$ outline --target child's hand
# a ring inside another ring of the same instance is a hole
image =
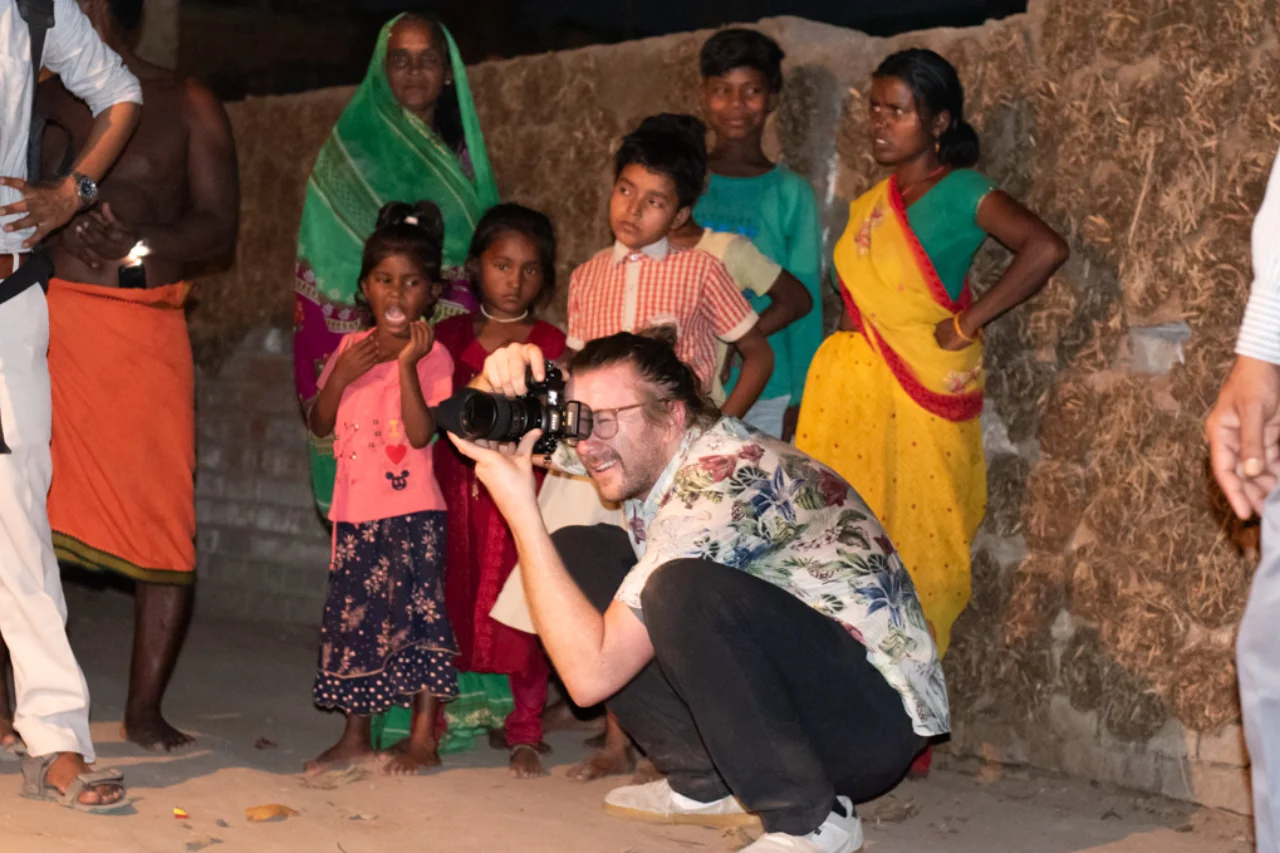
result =
[[[429,353],[433,344],[434,334],[430,325],[425,320],[416,320],[410,326],[410,341],[399,354],[399,364],[405,368],[413,368],[419,360]]]
[[[348,348],[339,356],[330,380],[338,383],[344,388],[364,374],[379,362],[379,353],[376,335],[369,335],[362,340]]]

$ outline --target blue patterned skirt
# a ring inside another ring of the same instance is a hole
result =
[[[456,643],[445,613],[444,578],[446,515],[444,511],[427,511],[362,523],[335,522],[334,550],[323,617],[319,666],[312,694],[317,705],[359,715],[377,714],[397,705],[409,705],[413,696],[425,690],[447,701],[457,696]]]

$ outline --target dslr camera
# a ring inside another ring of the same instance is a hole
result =
[[[463,389],[438,405],[435,410],[436,422],[449,432],[469,440],[489,440],[503,442],[516,442],[533,429],[542,429],[542,435],[534,446],[534,454],[551,453],[563,439],[573,442],[589,437],[592,426],[592,414],[590,408],[578,402],[564,400],[565,381],[561,369],[547,361],[544,382],[535,382],[531,369],[525,378],[528,390],[524,397],[511,398],[470,388]]]

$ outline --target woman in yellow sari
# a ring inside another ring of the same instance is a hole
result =
[[[845,310],[839,331],[825,341],[811,366],[797,432],[797,445],[848,478],[880,519],[911,573],[941,654],[949,644],[952,625],[970,597],[970,543],[986,509],[986,478],[979,419],[983,399],[982,328],[1039,291],[1067,257],[1066,243],[1040,219],[970,168],[979,158],[978,138],[963,116],[963,89],[953,66],[933,51],[913,49],[890,55],[872,75],[869,127],[874,158],[893,173],[852,203],[848,228],[833,250]],[[975,300],[966,280],[973,256],[989,235],[1015,253],[1012,263],[981,299]]]

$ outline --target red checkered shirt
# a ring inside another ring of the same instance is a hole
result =
[[[758,318],[720,261],[702,250],[671,247],[665,240],[636,252],[618,243],[576,268],[571,276],[568,299],[568,348],[581,349],[587,341],[624,331],[639,332],[656,326],[673,325],[677,332],[676,354],[696,371],[705,388],[710,388],[716,364],[716,339],[734,343],[755,325]]]

